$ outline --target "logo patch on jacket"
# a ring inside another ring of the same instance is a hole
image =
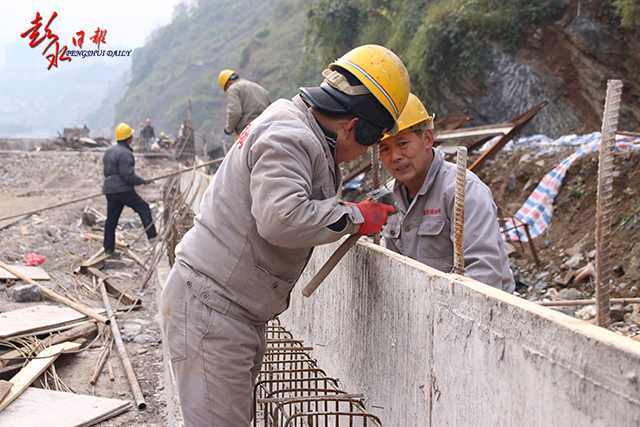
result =
[[[423,216],[430,215],[436,215],[441,213],[441,209],[428,209],[423,211]]]
[[[238,148],[241,149],[245,141],[248,136],[251,125],[252,124],[248,124],[245,128],[241,133],[238,138]]]

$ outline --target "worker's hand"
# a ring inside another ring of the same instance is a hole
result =
[[[148,179],[143,179],[145,180],[141,183],[144,185],[148,185],[154,182],[152,181],[154,180]]]
[[[365,221],[361,224],[357,234],[371,234],[378,233],[386,222],[389,214],[394,212],[395,210],[393,206],[388,205],[371,201],[364,201],[355,205],[361,212]]]
[[[233,134],[228,132],[227,132],[226,128],[223,129],[224,134],[229,135]]]

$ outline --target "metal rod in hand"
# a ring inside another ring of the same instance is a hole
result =
[[[103,281],[100,284],[100,289],[107,315],[110,320],[110,325],[113,339],[116,345],[121,361],[129,382],[137,407],[142,410],[146,408],[146,404],[137,379],[124,345],[111,305],[109,301],[107,292]]]
[[[302,292],[304,296],[309,297],[318,287],[344,256],[357,242],[362,235],[357,234],[353,234],[348,237],[332,255],[305,287],[304,287]]]
[[[464,209],[466,182],[467,160],[467,148],[463,146],[459,146],[457,150],[457,163],[455,193],[454,214],[454,273],[464,275]]]
[[[600,148],[598,180],[596,226],[596,316],[598,326],[609,327],[611,323],[610,308],[610,246],[611,220],[613,193],[613,154],[615,146],[615,135],[617,127],[623,86],[621,80],[609,80],[607,90],[602,129],[602,139]]]

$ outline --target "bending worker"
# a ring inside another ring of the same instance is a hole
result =
[[[394,133],[397,128],[396,119],[406,103],[409,91],[408,73],[399,58],[387,48],[368,44],[350,51],[325,70],[325,81],[318,87],[300,88],[300,93],[291,100],[280,99],[271,105],[243,131],[225,158],[201,200],[201,213],[194,218],[194,227],[186,233],[177,248],[175,262],[162,292],[161,317],[165,341],[168,345],[186,426],[249,427],[252,415],[252,387],[259,373],[266,347],[265,323],[287,309],[291,292],[311,255],[314,246],[336,241],[346,234],[378,232],[394,207],[369,201],[347,206],[336,196],[341,180],[338,164],[350,161],[363,154],[387,132]]]
[[[443,152],[433,148],[433,119],[417,97],[411,93],[406,107],[398,120],[400,132],[394,136],[385,136],[380,143],[380,159],[387,172],[395,179],[389,183],[389,189],[393,191],[400,211],[391,217],[382,231],[382,246],[449,274],[453,270],[454,246],[454,213],[456,165],[445,161]],[[504,246],[496,216],[497,209],[490,190],[473,172],[467,170],[464,215],[464,254],[465,276],[511,293],[515,290],[515,283]]]
[[[235,133],[239,135],[246,126],[263,112],[271,103],[268,91],[258,84],[242,78],[235,72],[231,70],[223,70],[219,76],[219,84],[225,93],[227,100],[227,120],[224,133],[228,135]]]
[[[117,127],[115,132],[117,143],[106,150],[103,159],[103,169],[105,177],[102,190],[107,199],[107,216],[104,233],[104,249],[106,254],[114,253],[115,246],[115,231],[124,206],[128,206],[138,213],[145,229],[148,239],[153,242],[157,235],[149,206],[135,191],[134,186],[151,183],[151,180],[147,180],[135,174],[135,160],[131,146],[133,139],[134,130],[125,123],[120,123]]]

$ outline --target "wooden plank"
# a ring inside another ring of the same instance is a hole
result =
[[[61,392],[30,387],[0,414],[0,425],[27,427],[81,427],[94,425],[127,411],[132,408],[131,401]]]
[[[441,141],[471,137],[504,135],[512,130],[514,126],[513,124],[506,124],[501,125],[486,126],[471,128],[464,128],[452,130],[445,130],[435,133],[434,138],[435,141]]]
[[[9,265],[14,269],[33,280],[50,280],[51,278],[45,270],[40,267],[35,266],[13,265]],[[19,278],[17,276],[0,267],[0,280],[14,280]]]
[[[42,304],[12,311],[0,313],[0,339],[14,339],[19,336],[38,334],[47,331],[65,329],[82,321],[86,321],[88,317],[66,306],[48,305]],[[105,309],[98,309],[97,312],[104,313]]]
[[[46,297],[55,301],[60,302],[78,311],[103,323],[108,324],[109,320],[87,307],[81,304],[75,302],[57,293],[46,287],[39,284],[20,273],[1,261],[0,262],[0,267],[2,267],[26,282],[37,285]]]
[[[14,384],[10,382],[5,380],[0,380],[0,401],[8,394],[11,389],[13,385]]]
[[[102,279],[109,294],[113,295],[122,302],[129,305],[141,305],[141,300],[131,293],[121,285],[119,285],[116,281],[111,279],[105,274],[101,271],[96,268],[90,267],[87,272],[99,279]]]
[[[42,347],[46,347],[68,341],[76,341],[81,338],[88,338],[94,336],[98,333],[98,329],[96,323],[92,322],[87,322],[62,333],[51,335],[42,341]],[[0,357],[0,368],[16,362],[13,358],[17,358],[24,354],[30,354],[34,346],[30,345],[2,354]]]
[[[32,360],[19,371],[10,381],[13,385],[9,392],[0,402],[0,412],[11,403],[21,394],[25,391],[27,387],[41,375],[57,358],[62,352],[69,351],[75,351],[81,346],[76,343],[66,342],[47,348],[38,354],[38,358]]]
[[[103,254],[99,256],[86,261],[81,264],[80,268],[80,272],[84,274],[86,274],[88,269],[91,268],[96,268],[98,269],[103,267],[104,261],[105,260],[111,257],[111,255],[110,255]]]

